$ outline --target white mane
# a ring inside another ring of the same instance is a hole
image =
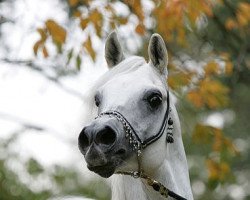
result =
[[[119,74],[119,75],[122,74],[130,73],[136,70],[142,65],[146,63],[145,59],[142,57],[136,56],[132,56],[128,58],[127,58],[107,72],[102,76],[99,79],[95,84],[93,88],[91,90],[95,92],[97,88],[104,84],[106,82],[112,77],[113,77]]]

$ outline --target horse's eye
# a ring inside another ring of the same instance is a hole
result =
[[[158,107],[162,102],[162,97],[158,94],[155,94],[151,95],[148,99],[148,101],[151,107],[154,108]]]
[[[95,99],[95,104],[98,108],[100,104],[100,100],[98,96],[96,94]]]

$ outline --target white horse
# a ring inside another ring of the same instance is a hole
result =
[[[115,31],[109,35],[106,42],[105,49],[105,57],[109,67],[109,71],[100,78],[92,89],[92,94],[90,100],[92,103],[93,117],[89,125],[83,128],[78,138],[79,148],[85,158],[89,169],[103,177],[107,178],[111,176],[112,196],[112,200],[162,200],[167,198],[172,199],[193,199],[190,183],[187,162],[182,140],[180,124],[177,112],[169,93],[166,79],[167,75],[167,51],[163,40],[159,34],[153,34],[150,40],[148,50],[150,61],[147,63],[143,58],[135,56],[125,59]]]

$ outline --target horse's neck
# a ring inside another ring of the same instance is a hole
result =
[[[174,137],[174,143],[167,145],[166,158],[158,170],[150,177],[160,182],[169,189],[182,196],[188,199],[188,200],[192,200],[193,198],[190,185],[188,170],[187,162],[182,140],[180,126],[178,117],[175,109],[172,109],[172,113],[174,122],[174,129],[173,133]],[[135,179],[129,176],[119,175],[115,175],[112,179],[112,200],[128,200],[132,199],[143,200],[148,200],[153,199],[162,200],[164,199],[159,193],[154,191],[151,187],[147,185],[145,181],[140,179]]]

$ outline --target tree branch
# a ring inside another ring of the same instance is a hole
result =
[[[63,138],[61,133],[51,128],[49,128],[43,127],[43,126],[28,122],[25,120],[13,115],[1,112],[0,113],[0,118],[2,119],[16,123],[22,126],[20,129],[22,131],[18,131],[19,133],[23,132],[27,130],[34,130],[40,132],[51,132],[55,136],[61,140],[66,143],[69,143],[75,145],[75,142],[68,139],[67,138]]]
[[[81,99],[82,100],[86,98],[84,95],[77,91],[67,87],[60,82],[59,77],[54,76],[50,75],[49,74],[45,72],[44,68],[36,64],[30,60],[13,60],[6,58],[4,58],[0,60],[1,61],[6,62],[4,63],[12,64],[11,66],[17,65],[19,66],[26,67],[33,70],[37,72],[48,80],[54,83],[55,84],[64,91],[76,97]]]

